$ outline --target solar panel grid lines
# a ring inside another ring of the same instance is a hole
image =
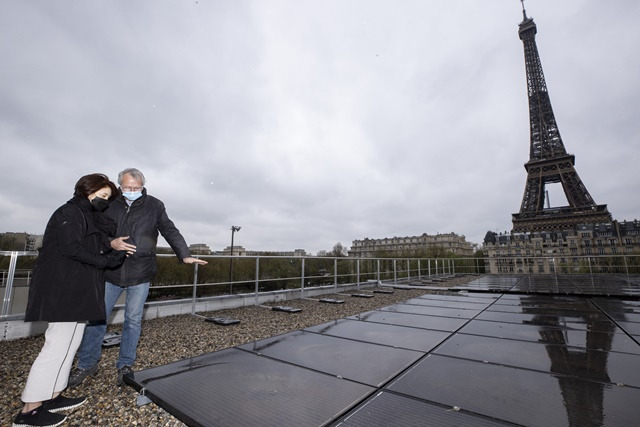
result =
[[[589,350],[606,350],[599,342],[610,341],[611,351],[626,353],[637,354],[639,343],[621,329],[617,328],[612,331],[591,331],[592,338],[588,340],[584,330],[579,330],[564,326],[544,326],[549,332],[557,331],[557,333],[546,333],[541,338],[539,325],[531,324],[520,324],[496,322],[483,320],[473,320],[466,325],[461,333],[469,335],[485,336],[503,339],[507,339],[550,344],[564,344],[571,347],[583,348]],[[598,337],[601,333],[605,335]]]
[[[173,373],[163,371],[167,365],[135,373],[136,385],[148,387],[148,394],[164,405],[179,405],[176,413],[191,411],[188,405],[200,400],[186,397],[194,393],[208,394],[213,406],[225,405],[218,414],[198,413],[197,425],[324,425],[337,426],[474,425],[633,425],[640,415],[640,305],[633,293],[634,281],[615,276],[608,290],[606,281],[582,275],[550,277],[482,277],[455,292],[426,295],[389,306],[195,358],[194,362],[173,366]],[[182,395],[175,402],[156,387],[169,384]],[[632,288],[626,299],[609,295],[613,288],[616,294],[627,292],[628,285]],[[183,384],[171,382],[182,376]],[[195,390],[183,389],[191,384]]]
[[[503,366],[564,375],[570,377],[613,384],[623,383],[627,385],[640,388],[640,370],[632,368],[640,365],[640,346],[636,349],[635,354],[593,349],[558,343],[544,343],[528,341],[522,341],[484,336],[456,334],[431,353]],[[546,331],[543,333],[563,333],[560,331]]]
[[[468,309],[460,309],[444,307],[426,306],[407,304],[395,304],[390,306],[381,308],[380,311],[388,311],[401,313],[425,315],[446,317],[466,319],[471,319],[483,310],[478,309],[474,310]]]
[[[361,322],[351,319],[342,319],[303,329],[305,331],[351,339],[357,341],[361,341],[384,345],[396,348],[401,348],[423,352],[427,353],[451,334],[448,332],[424,329],[415,327],[384,324],[380,324],[372,325],[371,323]]]
[[[189,425],[202,426],[241,425],[321,425],[325,424],[375,391],[374,388],[294,365],[263,357],[235,348],[231,348],[135,373],[135,381],[146,387],[151,399],[159,398],[158,403],[164,403],[163,407]],[[183,369],[195,363],[198,369]]]
[[[377,387],[383,384],[423,356],[423,352],[380,345],[368,342],[358,341],[337,337],[318,334],[305,331],[297,331],[276,337],[262,340],[240,346],[238,348],[285,362],[326,373],[334,376]]]
[[[462,426],[475,426],[479,427],[500,426],[512,426],[513,424],[471,413],[467,411],[436,404],[432,402],[428,402],[411,396],[402,395],[385,390],[375,394],[333,425],[350,427],[429,426],[447,427]]]
[[[391,383],[387,388],[392,391],[448,406],[456,406],[465,410],[519,425],[545,426],[593,425],[594,419],[606,419],[607,423],[595,425],[633,425],[640,411],[635,407],[640,397],[640,390],[632,387],[606,386],[602,383],[535,371],[434,354],[429,355]]]
[[[387,311],[375,310],[347,317],[349,319],[372,323],[378,323],[412,327],[443,331],[447,331],[452,332],[460,328],[468,319],[444,317],[440,316],[428,316],[416,314]]]

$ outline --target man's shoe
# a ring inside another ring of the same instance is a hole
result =
[[[96,373],[98,370],[98,363],[91,368],[87,369],[76,368],[71,374],[68,381],[68,387],[74,387],[78,385],[83,382],[85,378]]]
[[[14,419],[13,427],[54,427],[60,425],[66,420],[67,416],[62,414],[58,414],[48,411],[42,406],[41,406],[27,413],[20,412]]]
[[[78,407],[84,404],[87,400],[86,396],[74,398],[65,397],[61,394],[56,397],[56,398],[45,401],[42,403],[42,407],[50,412],[56,413],[61,411],[73,409]]]
[[[131,366],[124,366],[118,369],[117,378],[116,382],[117,386],[121,386],[123,384],[123,380],[124,376],[129,374],[133,374],[133,370]]]

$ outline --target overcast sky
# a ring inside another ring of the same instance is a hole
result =
[[[330,250],[337,241],[348,247],[357,239],[457,232],[480,244],[486,232],[511,230],[511,214],[520,210],[529,153],[529,129],[523,49],[516,30],[523,14],[519,0],[197,0],[104,0],[84,1],[0,0],[0,230],[41,234],[51,213],[71,196],[78,177],[100,171],[115,179],[122,168],[137,167],[146,175],[148,192],[164,201],[169,214],[189,243],[206,243],[215,251],[230,245],[231,224],[243,227],[234,242],[250,250]],[[576,169],[596,203],[607,205],[616,220],[640,218],[638,155],[640,147],[640,3],[636,0],[528,0],[524,5],[538,27],[537,42],[554,111],[566,149],[576,155]],[[567,204],[560,190],[551,187],[551,205]]]

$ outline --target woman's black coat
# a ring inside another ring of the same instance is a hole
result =
[[[54,322],[93,321],[105,319],[104,284],[103,269],[107,263],[107,257],[101,253],[101,233],[96,226],[93,216],[95,212],[87,198],[75,196],[54,212],[46,227],[42,246],[33,271],[25,317],[25,321],[49,321]]]

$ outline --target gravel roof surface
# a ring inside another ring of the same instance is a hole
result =
[[[303,308],[300,313],[286,313],[274,311],[263,307],[246,307],[199,314],[210,316],[228,316],[242,321],[238,325],[219,326],[194,316],[186,315],[171,316],[144,321],[134,370],[140,370],[278,335],[386,306],[425,294],[440,292],[436,290],[419,289],[401,290],[397,288],[393,294],[375,294],[375,298],[349,298],[342,295],[326,295],[322,298],[346,299],[345,304],[324,304],[309,300],[290,300],[273,304]],[[88,402],[69,415],[65,426],[183,426],[184,424],[153,403],[140,407],[136,405],[137,391],[126,385],[119,387],[115,385],[118,347],[103,349],[99,373],[86,379],[79,387],[65,390],[64,395],[73,396],[88,395]],[[0,389],[2,393],[0,404],[0,425],[11,425],[13,419],[22,406],[20,397],[30,369],[44,342],[44,335],[34,337],[0,342]],[[445,288],[468,282],[477,277],[467,276],[450,279],[437,285]],[[109,332],[120,332],[122,324],[109,325]]]

